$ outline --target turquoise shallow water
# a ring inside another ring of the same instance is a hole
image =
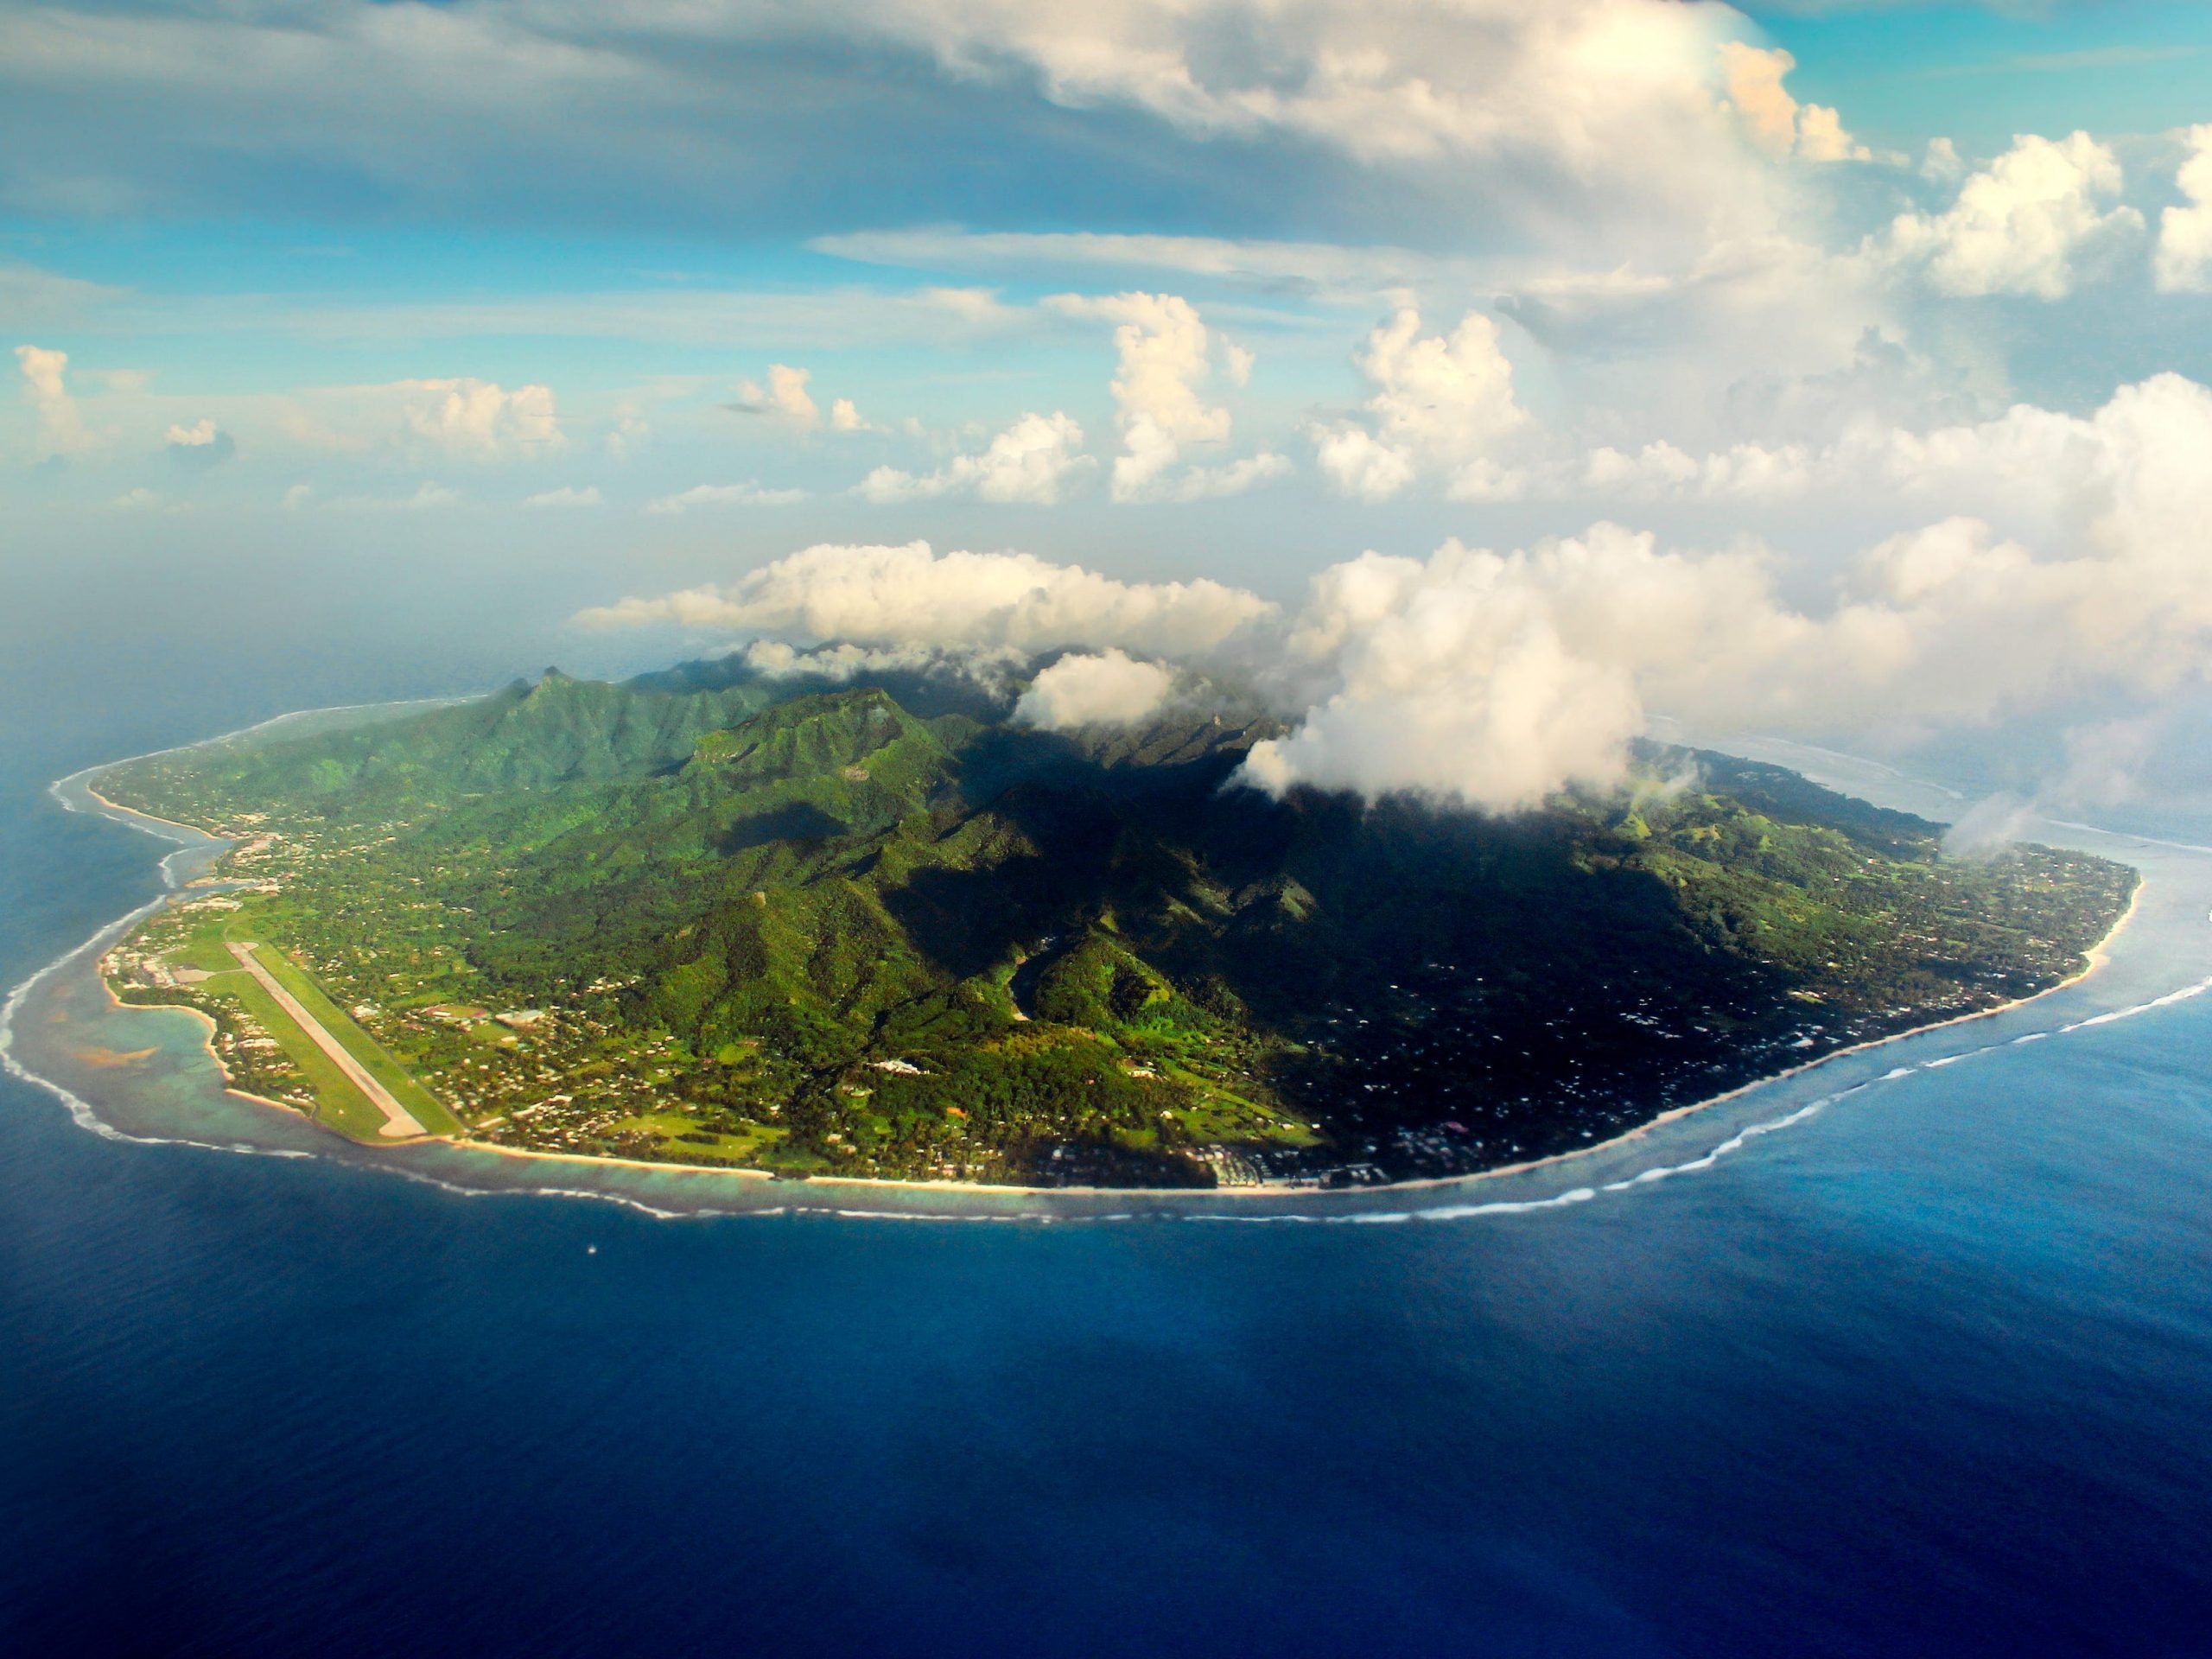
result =
[[[61,1100],[80,1128],[109,1138],[283,1157],[314,1156],[440,1185],[459,1195],[529,1193],[616,1203],[665,1219],[723,1215],[816,1214],[851,1218],[1122,1222],[1137,1219],[1346,1225],[1461,1221],[1630,1198],[1661,1182],[1697,1175],[1871,1091],[1918,1085],[1955,1066],[2003,1060],[2008,1051],[2163,1013],[2212,991],[2212,847],[2078,823],[2044,823],[2037,835],[2138,864],[2146,881],[2122,937],[2089,978],[2014,1009],[1832,1058],[1592,1153],[1510,1174],[1357,1193],[1045,1193],[834,1181],[782,1182],[715,1172],[626,1166],[600,1160],[512,1158],[442,1145],[366,1150],[332,1141],[296,1117],[224,1090],[205,1045],[205,1024],[188,1013],[118,1007],[103,991],[92,967],[99,950],[170,892],[210,870],[223,842],[106,806],[94,794],[97,774],[62,779],[48,793],[63,810],[133,828],[158,859],[164,889],[17,986],[6,1014],[10,1066]],[[1939,816],[1956,805],[1950,791],[1826,751],[1772,741],[1748,747],[1880,803]]]
[[[16,1010],[14,1056],[80,1096],[0,1079],[0,1637],[22,1652],[598,1651],[1565,1654],[2203,1653],[2212,1590],[2199,1542],[2212,1524],[2212,855],[2075,832],[2149,871],[2142,910],[2100,975],[2022,1009],[1834,1061],[1606,1153],[1509,1180],[1294,1203],[1062,1203],[777,1187],[661,1172],[565,1171],[549,1197],[543,1167],[442,1151],[369,1160],[273,1112],[213,1092],[188,1018],[112,1017],[66,965]],[[0,756],[0,966],[15,983],[159,889],[151,840],[58,805],[45,783],[81,763],[232,726],[269,704],[146,707],[119,695]],[[1799,753],[1795,760],[1910,806],[1934,802],[1903,780]],[[2212,817],[2174,812],[2139,826],[2162,842],[2212,845]],[[129,1066],[86,1065],[82,1050],[150,1047]],[[906,1211],[1004,1224],[912,1225]]]

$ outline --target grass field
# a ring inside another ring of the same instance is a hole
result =
[[[385,1120],[384,1112],[344,1075],[321,1048],[245,969],[233,966],[228,972],[213,975],[202,983],[202,989],[237,1002],[251,1020],[272,1038],[307,1082],[314,1096],[315,1121],[354,1140],[374,1143]]]
[[[766,1150],[785,1135],[784,1129],[766,1125],[743,1135],[716,1135],[712,1141],[683,1141],[679,1136],[701,1132],[696,1121],[677,1113],[648,1113],[620,1120],[610,1128],[609,1135],[640,1132],[654,1135],[664,1156],[683,1161],[702,1164],[746,1163]]]
[[[1319,1144],[1320,1137],[1308,1126],[1279,1108],[1274,1109],[1236,1093],[1200,1072],[1169,1063],[1161,1067],[1163,1075],[1190,1085],[1194,1092],[1194,1105],[1177,1114],[1196,1141],[1235,1146],[1275,1146],[1307,1147]]]
[[[454,1116],[342,1009],[339,1008],[312,978],[275,946],[263,943],[254,952],[256,958],[372,1076],[385,1085],[408,1111],[433,1135],[454,1134],[461,1127]]]
[[[342,1072],[324,1051],[232,957],[228,947],[234,936],[244,944],[261,929],[229,915],[215,915],[197,928],[168,958],[174,964],[198,969],[207,975],[200,989],[233,1001],[277,1043],[315,1094],[316,1122],[353,1139],[370,1144],[391,1144],[380,1132],[386,1122],[384,1111]],[[255,951],[256,960],[433,1135],[454,1134],[460,1127],[452,1115],[279,950],[264,944]]]

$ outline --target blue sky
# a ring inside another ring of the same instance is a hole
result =
[[[2016,132],[2085,128],[2105,133],[2152,131],[2202,121],[2205,87],[2212,77],[2212,13],[2199,4],[2112,0],[2108,3],[2005,7],[1986,5],[1747,6],[1746,11],[1800,62],[1796,79],[1804,97],[1850,109],[1857,129],[1892,144],[1909,146],[1940,131],[1978,148],[1994,149]]]
[[[1471,582],[1491,595],[1426,684],[1376,690],[1343,648],[1281,696],[1389,707],[1413,729],[1495,756],[1505,661],[1541,635],[1567,664],[1528,704],[1534,732],[1572,704],[1596,736],[1533,743],[1539,781],[1580,775],[1657,706],[1815,728],[1824,717],[1900,742],[2088,698],[2154,702],[2194,677],[2196,603],[2170,529],[2195,509],[2184,478],[2212,354],[2212,21],[2202,5],[1681,4],[1675,0],[1205,1],[839,0],[811,7],[645,0],[618,13],[554,0],[447,5],[242,0],[226,6],[32,5],[0,14],[0,306],[20,394],[0,405],[0,502],[21,529],[8,558],[54,557],[245,536],[301,558],[358,556],[365,522],[456,548],[537,537],[573,550],[579,595],[677,646],[817,632],[807,608],[664,603],[675,587],[734,593],[758,569],[810,545],[991,549],[1138,583],[1217,580],[1309,620],[1342,603],[1367,549],[1428,573],[1390,601],[1419,622]],[[1763,662],[1709,674],[1569,603],[1578,556],[1699,626],[1779,642],[1853,688],[1831,696]],[[851,615],[849,632],[931,650],[976,643]],[[1162,651],[1168,635],[1075,630],[1052,645]],[[1590,552],[1593,525],[1650,537],[1647,553]],[[1509,577],[1440,555],[1452,544],[1496,550]],[[2024,674],[2003,645],[2036,638],[2046,667]],[[2094,592],[2142,594],[2118,617]]]

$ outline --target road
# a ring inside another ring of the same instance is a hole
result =
[[[232,954],[343,1073],[385,1116],[386,1122],[378,1133],[385,1137],[397,1138],[426,1135],[428,1131],[371,1072],[251,954],[257,945],[232,941],[227,945]]]

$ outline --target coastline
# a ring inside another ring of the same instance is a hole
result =
[[[228,839],[207,830],[143,812],[121,804],[103,795],[88,781],[79,785],[111,815],[135,828],[143,823],[161,824],[171,829],[187,831],[192,836],[211,842],[228,842]],[[117,762],[97,769],[93,775],[126,762]],[[58,780],[56,787],[73,779]],[[75,774],[79,779],[86,774]]]
[[[914,1192],[944,1196],[966,1194],[1047,1199],[1119,1200],[1204,1199],[1209,1201],[1314,1198],[1325,1201],[1377,1193],[1434,1191],[1529,1174],[1624,1148],[1663,1128],[1838,1060],[1947,1028],[2006,1014],[2082,983],[2109,963],[2111,946],[2136,915],[2149,880],[2138,868],[2139,879],[2126,910],[2084,956],[2082,970],[2026,996],[1836,1048],[1784,1069],[1752,1078],[1722,1092],[1662,1112],[1603,1141],[1489,1169],[1354,1187],[1332,1188],[1280,1183],[1201,1189],[1034,1185],[937,1179],[906,1180],[879,1177],[823,1175],[795,1179],[758,1169],[528,1149],[456,1136],[432,1137],[413,1144],[582,1168],[598,1167],[696,1176],[735,1177],[758,1183],[784,1183],[795,1188],[855,1189],[861,1192]],[[204,830],[125,807],[100,794],[89,780],[140,755],[88,767],[54,782],[49,791],[67,807],[62,786],[74,783],[113,818],[162,840],[176,839],[168,831],[181,831],[191,837],[182,847],[230,845],[229,840]],[[211,1039],[217,1027],[206,1014],[188,1007],[207,1027],[202,1043],[226,1095],[272,1108],[322,1130],[315,1116],[291,1105],[233,1087]],[[35,982],[151,906],[128,913],[10,993],[9,1012]],[[95,960],[92,969],[111,1007],[119,1010],[139,1011],[118,999]],[[173,892],[156,905],[170,903],[180,888],[163,861],[163,873]],[[378,1150],[341,1135],[340,1143]],[[243,734],[235,733],[204,741],[208,744]]]
[[[284,1112],[319,1129],[324,1127],[309,1113],[290,1103],[237,1087],[228,1068],[214,1048],[213,1039],[219,1028],[214,1020],[200,1008],[186,1003],[149,1005],[125,1004],[117,997],[106,976],[95,967],[94,974],[112,1009],[132,1013],[167,1010],[187,1014],[205,1027],[202,1046],[214,1068],[225,1093],[234,1098]]]
[[[1730,1103],[1754,1090],[1807,1073],[1838,1060],[1950,1027],[1993,1018],[2032,1004],[2086,981],[2107,963],[2110,946],[2134,916],[2148,879],[2141,879],[2126,908],[2087,954],[2081,971],[2024,997],[1837,1048],[1785,1069],[1753,1078],[1723,1092],[1663,1112],[1605,1141],[1535,1159],[1454,1175],[1427,1177],[1358,1187],[1329,1188],[1281,1183],[1203,1189],[1035,1185],[944,1180],[910,1180],[853,1176],[810,1176],[798,1181],[761,1170],[527,1149],[448,1136],[443,1142],[456,1149],[582,1166],[601,1166],[788,1182],[793,1185],[976,1193],[1033,1198],[1204,1198],[1210,1200],[1316,1197],[1324,1198],[1457,1187],[1554,1168],[1628,1146],[1662,1128]]]
[[[169,1003],[157,1006],[188,1014],[207,1028],[202,1045],[226,1093],[235,1098],[287,1113],[317,1128],[322,1127],[314,1116],[288,1103],[238,1088],[221,1057],[215,1051],[213,1039],[219,1028],[213,1017],[189,1003]],[[127,807],[100,793],[89,780],[79,785],[110,816],[134,829],[154,823],[187,832],[199,842],[230,845],[229,840],[207,830]],[[95,958],[92,971],[111,1007],[122,1012],[151,1011],[149,1005],[124,1004]],[[56,781],[54,789],[73,781],[85,780],[128,761],[117,761],[103,765]],[[125,917],[101,930],[101,935],[125,925],[130,918]],[[160,903],[173,903],[181,887],[173,887],[171,896]],[[183,846],[190,849],[196,842],[186,842]]]
[[[1748,1081],[1726,1091],[1666,1111],[1605,1141],[1528,1161],[1459,1176],[1438,1178],[1391,1184],[1397,1189],[1443,1185],[1531,1172],[1628,1145],[1659,1128],[1732,1101],[1751,1091],[1814,1071],[1834,1061],[1944,1029],[1994,1017],[2026,1007],[2087,981],[2109,962],[2109,947],[2134,917],[2148,880],[2139,873],[2139,880],[2127,907],[2085,956],[2082,969],[2038,991],[1995,1005],[1831,1050],[1811,1059]]]

